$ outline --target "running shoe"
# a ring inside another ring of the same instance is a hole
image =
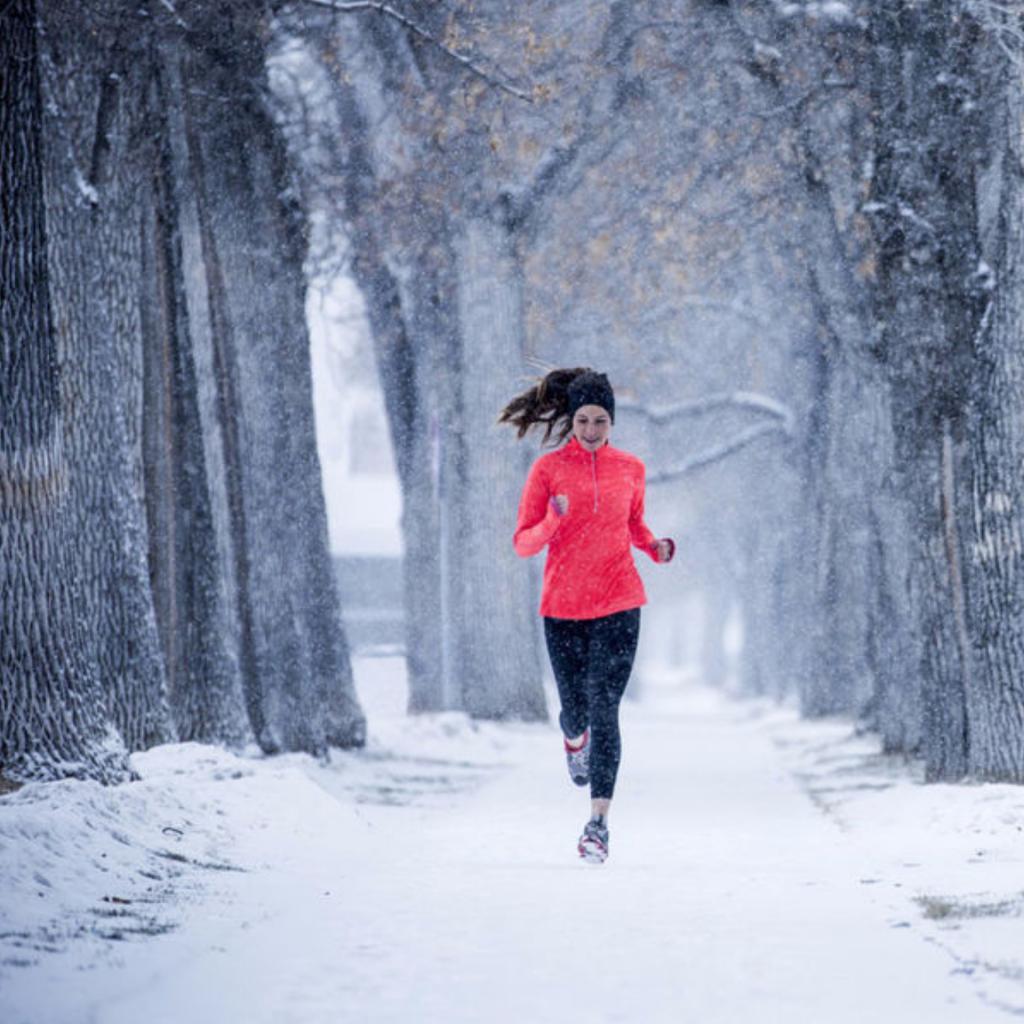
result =
[[[590,739],[589,728],[583,733],[583,744],[578,748],[570,748],[567,738],[564,743],[569,774],[572,781],[578,786],[586,786],[589,782],[589,757]]]
[[[585,826],[578,843],[578,852],[581,858],[590,863],[602,863],[607,859],[609,850],[609,831],[603,819],[599,818],[592,818]]]

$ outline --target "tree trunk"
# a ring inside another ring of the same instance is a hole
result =
[[[862,208],[871,129],[855,74],[865,56],[857,33],[824,33],[811,21],[801,36],[798,18],[775,21],[776,40],[790,67],[774,67],[752,43],[748,32],[737,33],[735,11],[732,31],[737,44],[745,50],[750,70],[765,86],[765,94],[788,118],[795,160],[794,207],[798,214],[796,255],[806,272],[811,311],[811,328],[798,357],[808,365],[811,400],[800,449],[804,518],[792,572],[804,593],[795,595],[792,581],[782,584],[783,604],[804,628],[780,630],[786,658],[795,666],[802,709],[808,715],[846,713],[864,717],[879,705],[880,691],[894,679],[914,677],[907,647],[896,640],[910,631],[904,606],[882,595],[897,581],[902,562],[889,563],[909,537],[906,515],[891,491],[895,441],[889,420],[891,395],[873,330],[873,251]],[[809,82],[851,82],[855,88],[838,90],[826,102],[806,89]],[[900,618],[888,633],[876,635],[873,631],[886,606]],[[896,645],[882,652],[878,645],[891,641]]]
[[[870,450],[872,438],[870,412],[875,396],[866,392],[851,365],[855,355],[836,345],[828,358],[829,380],[822,418],[827,421],[821,441],[822,459],[817,471],[822,474],[818,521],[816,589],[822,625],[819,637],[818,668],[806,679],[802,694],[804,712],[813,715],[845,713],[860,714],[869,703],[875,685],[867,662],[869,614],[873,597],[867,557],[869,516],[874,460],[879,452]]]
[[[81,550],[81,615],[92,638],[110,713],[129,749],[140,749],[174,737],[165,697],[161,649],[150,589],[140,433],[142,398],[140,331],[140,178],[144,158],[133,143],[143,124],[146,63],[139,58],[136,15],[118,0],[102,4],[45,11],[48,75],[46,204],[50,215],[49,250],[54,316],[61,329],[59,347],[66,389],[74,398],[75,431],[69,434],[68,456],[74,468],[70,481],[79,515],[74,537]]]
[[[872,27],[875,74],[874,99],[878,122],[874,225],[878,246],[879,283],[876,290],[878,333],[892,368],[895,434],[899,444],[900,485],[907,496],[912,514],[911,602],[922,646],[923,710],[922,750],[928,779],[958,779],[969,769],[966,696],[977,683],[970,633],[969,579],[964,565],[965,532],[969,528],[973,470],[966,435],[971,360],[970,343],[976,324],[977,302],[969,283],[977,267],[978,245],[973,186],[972,108],[962,90],[972,81],[966,24],[950,3],[876,10]]]
[[[94,648],[88,635],[90,590],[79,586],[82,571],[74,532],[86,511],[73,507],[82,493],[73,485],[71,453],[79,450],[84,420],[77,416],[60,369],[60,355],[51,307],[50,247],[44,204],[45,125],[36,4],[30,0],[12,0],[0,13],[0,192],[4,197],[4,228],[0,235],[0,600],[0,768],[7,777],[87,776],[110,782],[127,776],[124,750],[111,729]]]
[[[367,304],[379,373],[402,490],[403,506],[402,516],[405,638],[410,712],[441,711],[446,705],[444,687],[444,649],[440,641],[442,614],[439,538],[439,510],[442,461],[442,426],[438,413],[430,411],[431,392],[429,375],[423,365],[429,354],[412,342],[408,310],[403,308],[401,289],[375,247],[370,251],[366,236],[353,237],[355,274]],[[420,291],[428,284],[420,278]]]
[[[458,638],[459,672],[464,708],[477,717],[546,719],[529,574],[510,544],[526,467],[525,455],[511,431],[496,428],[496,419],[523,368],[523,318],[520,269],[509,228],[494,216],[468,219],[457,242],[459,281],[459,310],[462,335],[461,391],[464,462],[458,490],[448,495],[445,504],[455,524],[452,540],[458,539],[458,568],[452,571],[461,592],[461,601],[451,609]]]
[[[171,111],[179,111],[180,91],[167,88],[161,52],[151,54],[153,72],[150,87],[151,120],[159,128],[151,133],[150,170],[142,227],[143,441],[150,575],[164,661],[169,699],[180,739],[237,744],[252,736],[246,717],[238,663],[228,655],[231,624],[224,583],[225,566],[218,548],[204,453],[204,429],[198,402],[199,387],[188,313],[182,246],[182,216],[195,216],[185,186],[175,172],[173,135],[182,129],[180,116],[172,119]]]
[[[431,676],[422,672],[410,686],[410,711],[463,710],[457,616],[460,605],[461,526],[459,510],[464,452],[460,370],[461,334],[456,314],[457,284],[447,218],[437,210],[428,227],[429,242],[416,246],[417,260],[405,294],[417,352],[415,378],[419,419],[412,419],[408,428],[415,437],[411,450],[415,462],[410,477],[412,486],[403,518],[409,562],[406,575],[420,577],[415,586],[416,618],[409,636],[417,639],[415,664],[437,670]]]
[[[967,717],[970,733],[969,768],[975,778],[1024,783],[1024,518],[1024,481],[1020,480],[1024,457],[1024,421],[1020,404],[1024,385],[1024,97],[1020,68],[1008,66],[996,122],[1004,147],[1000,154],[1002,185],[995,233],[994,256],[997,278],[987,319],[977,337],[971,439],[974,460],[971,622],[979,671],[967,695]]]
[[[355,60],[352,39],[324,36],[317,44],[335,114],[327,119],[331,154],[346,169],[340,198],[351,254],[352,273],[366,306],[402,494],[403,577],[404,619],[409,711],[435,712],[453,706],[444,622],[444,595],[441,584],[441,490],[448,475],[451,394],[451,367],[441,350],[451,331],[448,311],[451,271],[444,224],[431,224],[408,251],[388,255],[380,200],[382,191],[364,103],[373,106],[373,96],[366,98],[366,80],[337,70]],[[387,38],[375,37],[375,43],[364,42],[365,53],[375,54],[375,46],[383,47],[392,68],[401,64]],[[417,211],[426,219],[427,203]]]
[[[216,92],[229,87],[240,100],[228,122],[209,117],[202,126],[190,89],[185,90],[186,138],[195,176],[201,245],[206,276],[225,475],[223,485],[236,555],[236,583],[253,696],[249,708],[259,711],[254,726],[265,750],[323,750],[325,743],[348,745],[364,741],[365,724],[356,702],[328,548],[327,517],[316,450],[304,302],[303,227],[289,203],[283,143],[259,99],[263,75],[261,59],[241,61],[240,80],[225,82],[209,63],[190,60],[184,77],[190,86],[208,82]]]
[[[182,67],[182,103],[189,184],[194,193],[198,250],[204,277],[190,289],[198,303],[194,314],[207,320],[201,337],[211,348],[201,362],[212,369],[215,397],[213,431],[221,450],[211,475],[214,501],[222,503],[221,522],[227,522],[239,640],[237,647],[253,729],[264,749],[323,750],[327,744],[345,746],[363,743],[366,725],[356,700],[328,548],[326,517],[314,428],[308,340],[304,306],[304,227],[298,210],[290,203],[283,142],[262,101],[266,88],[260,29],[252,12],[221,15],[200,49],[193,47]],[[235,49],[229,61],[218,49],[218,39],[230,40]],[[199,107],[197,96],[223,97],[223,105]]]

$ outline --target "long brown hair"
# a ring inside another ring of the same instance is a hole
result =
[[[576,378],[585,373],[593,373],[588,367],[554,369],[541,378],[530,388],[511,400],[501,412],[498,422],[510,424],[517,429],[517,434],[520,439],[532,428],[544,427],[543,443],[547,443],[557,428],[556,444],[563,442],[573,428],[569,411],[569,387]]]

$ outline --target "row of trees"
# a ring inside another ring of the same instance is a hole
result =
[[[536,583],[514,557],[508,538],[530,452],[494,427],[495,414],[538,366],[530,319],[542,305],[530,266],[556,216],[587,193],[617,147],[638,144],[631,115],[646,87],[634,68],[648,28],[625,0],[581,10],[549,0],[514,7],[494,1],[456,14],[437,4],[295,3],[281,20],[285,34],[274,67],[296,161],[304,175],[306,203],[342,229],[340,247],[364,296],[390,421],[404,500],[407,649],[412,710],[456,708],[492,718],[545,716],[536,611]],[[575,282],[572,261],[559,256],[543,275],[561,303]],[[674,198],[679,206],[713,186],[717,168],[710,167]],[[653,186],[649,169],[635,168],[631,213]],[[644,263],[630,272],[637,278],[656,258],[639,251],[650,239],[641,229],[628,240]],[[572,363],[563,342],[547,363]],[[599,211],[583,209],[580,222],[588,230]],[[617,358],[609,336],[602,366]]]
[[[950,2],[840,5],[824,26],[771,5],[729,5],[728,15],[755,74],[792,119],[795,166],[803,179],[810,225],[804,259],[817,328],[817,419],[805,445],[808,525],[804,582],[811,633],[797,680],[808,713],[855,712],[880,731],[889,750],[923,754],[930,779],[982,778],[1024,781],[1024,693],[1018,654],[1024,626],[1018,565],[1022,522],[1016,376],[1021,358],[1018,213],[1022,200],[1019,158],[1020,15],[1007,7]],[[808,81],[834,94],[828,101],[809,95]]]
[[[265,62],[269,9],[255,2],[171,5],[110,0],[87,5],[15,0],[0,9],[0,189],[4,206],[0,259],[0,771],[12,778],[84,775],[112,781],[126,776],[126,753],[173,737],[315,751],[363,742],[364,722],[355,697],[331,569],[313,421],[304,300],[305,221],[293,194],[282,137],[269,109]]]
[[[619,425],[651,461],[652,504],[671,511],[704,596],[712,678],[730,605],[742,607],[744,692],[799,696],[806,714],[852,713],[882,733],[887,749],[923,755],[930,778],[1024,779],[1018,385],[1021,357],[1021,18],[1011,5],[984,1],[614,0],[610,3],[482,0],[456,8],[423,0],[300,0],[284,6],[237,0],[192,5],[101,3],[80,11],[43,0],[14,0],[3,9],[0,157],[3,190],[0,553],[0,765],[9,775],[73,771],[118,778],[127,751],[173,736],[315,750],[362,737],[329,566],[311,413],[303,303],[308,210],[324,226],[314,263],[343,259],[365,298],[402,482],[411,709],[461,708],[480,716],[544,716],[534,578],[514,559],[508,539],[528,451],[494,428],[495,413],[538,364],[600,364],[625,389]]]
[[[973,0],[826,3],[747,0],[597,5],[480,2],[456,12],[438,4],[324,2],[290,8],[284,93],[310,201],[343,223],[351,271],[363,290],[376,344],[405,496],[410,667],[414,708],[465,707],[482,714],[540,713],[536,649],[522,582],[503,545],[523,463],[487,425],[536,354],[550,363],[599,362],[657,393],[661,382],[699,394],[714,375],[695,360],[681,381],[671,365],[687,365],[685,321],[699,293],[722,307],[715,341],[747,349],[741,360],[716,357],[740,385],[791,400],[798,426],[792,443],[736,460],[731,477],[720,466],[709,505],[695,521],[729,558],[691,554],[709,577],[710,628],[719,629],[731,597],[741,603],[747,638],[742,688],[753,693],[798,693],[807,714],[852,713],[882,733],[887,749],[923,755],[930,778],[1024,779],[1019,467],[1021,18],[1012,6]],[[774,286],[793,311],[764,294]]]

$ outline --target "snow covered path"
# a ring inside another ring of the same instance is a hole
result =
[[[0,1018],[8,1024],[182,1024],[336,1024],[340,1022],[554,1022],[558,1021],[834,1024],[954,1024],[1006,1020],[1006,1013],[983,1000],[945,948],[923,937],[907,894],[876,882],[871,850],[825,815],[798,786],[761,721],[714,697],[625,708],[625,758],[611,824],[611,859],[601,868],[578,863],[573,846],[588,804],[565,776],[557,737],[551,727],[472,728],[456,717],[392,725],[390,753],[344,756],[328,767],[298,757],[259,762],[240,778],[193,784],[194,810],[228,820],[205,854],[245,867],[245,872],[222,872],[184,901],[175,932],[123,946],[118,957],[74,967],[73,958],[54,958],[0,976]],[[180,747],[144,755],[144,786],[187,773]]]

